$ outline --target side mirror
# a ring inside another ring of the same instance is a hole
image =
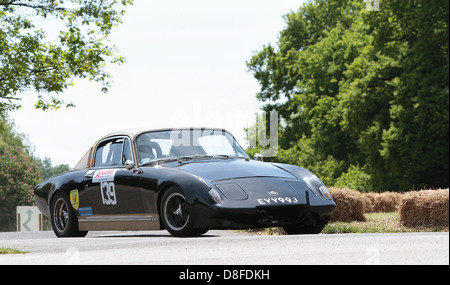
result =
[[[135,167],[135,163],[134,162],[130,160],[126,160],[124,165],[127,170],[130,170],[134,168]]]
[[[254,160],[259,161],[263,161],[263,155],[259,153],[256,153],[253,158]]]

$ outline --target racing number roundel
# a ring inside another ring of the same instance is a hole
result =
[[[114,180],[115,175],[118,170],[116,169],[108,169],[104,170],[97,170],[94,174],[92,183],[96,183],[100,182],[100,191],[103,204],[109,206],[113,206],[117,204],[117,199]]]

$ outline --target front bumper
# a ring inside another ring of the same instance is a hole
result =
[[[211,229],[244,229],[274,227],[280,227],[293,224],[307,226],[313,226],[318,223],[327,223],[336,206],[334,202],[330,201],[319,205],[315,205],[309,202],[308,198],[306,203],[293,205],[265,205],[245,207],[244,205],[240,206],[236,203],[232,205],[230,203],[216,204],[209,207],[197,207],[193,214],[196,216],[194,228]]]

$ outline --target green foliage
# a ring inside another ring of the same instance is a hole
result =
[[[18,205],[32,205],[34,202],[33,189],[35,185],[42,180],[41,172],[39,163],[35,161],[24,151],[17,147],[0,144],[0,163],[1,167],[0,174],[0,209],[2,210],[17,206]]]
[[[27,252],[16,249],[2,247],[1,249],[0,247],[0,255],[5,254],[23,254],[27,253]]]
[[[73,78],[86,78],[103,84],[102,91],[106,92],[110,84],[108,80],[110,76],[105,70],[107,62],[122,63],[125,59],[115,54],[116,47],[108,45],[108,38],[112,28],[120,23],[126,5],[132,4],[133,0],[26,0],[0,0],[0,112],[20,107],[20,95],[27,91],[37,91],[38,97],[35,107],[41,109],[58,108],[63,105],[74,106],[70,103],[65,104],[62,99],[51,95],[63,92],[68,86],[73,85]],[[43,21],[48,21],[62,27],[59,32],[58,39],[49,39],[45,31],[37,27]]]
[[[31,157],[27,150],[20,145],[8,145],[0,136],[0,220],[1,230],[10,229],[9,225],[14,221],[14,215],[17,205],[29,206],[34,204],[34,196],[33,189],[42,179],[42,172],[40,164]],[[17,138],[15,140],[21,140]]]
[[[50,177],[70,169],[68,165],[62,165],[52,166],[50,159],[46,158],[42,160],[33,156],[27,137],[16,132],[13,122],[0,118],[0,231],[9,231],[15,229],[15,218],[16,206],[30,206],[35,204],[33,189],[37,184]]]
[[[45,158],[45,159],[41,161],[43,173],[43,178],[44,180],[59,174],[65,172],[69,170],[69,165],[65,164],[55,165],[57,166],[52,166],[52,164],[50,158]]]
[[[367,170],[363,169],[359,166],[351,165],[346,172],[342,173],[339,177],[334,184],[335,186],[340,188],[357,189],[367,192],[371,191],[372,186],[371,183],[371,175],[367,174]]]
[[[316,173],[329,185],[351,186],[360,190],[405,190],[424,187],[447,187],[449,183],[449,87],[448,28],[449,2],[445,0],[429,1],[382,0],[379,11],[366,11],[364,1],[317,0],[308,2],[297,11],[285,16],[287,26],[280,34],[277,47],[266,46],[252,57],[247,65],[262,87],[256,98],[267,104],[262,108],[267,111],[276,109],[280,114],[283,124],[279,139],[280,150],[274,160],[303,166]]]

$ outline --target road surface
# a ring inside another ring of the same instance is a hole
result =
[[[86,238],[77,238],[59,239],[51,232],[21,233],[0,233],[0,247],[13,248],[29,252],[25,254],[0,255],[0,265],[11,264],[140,264],[175,265],[295,265],[309,264],[313,265],[362,264],[449,264],[449,233],[406,233],[384,234],[339,234],[325,235],[271,236],[253,235],[228,231],[211,231],[199,238],[173,238],[165,231],[138,231],[122,232],[90,232]]]

